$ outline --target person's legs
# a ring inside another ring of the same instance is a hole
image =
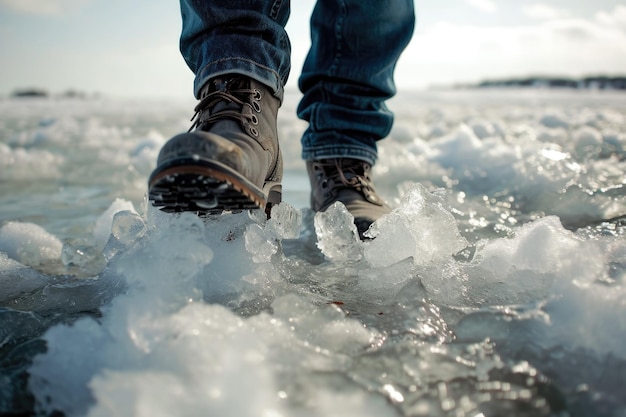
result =
[[[376,141],[386,136],[391,129],[393,117],[383,102],[396,93],[393,74],[397,60],[412,36],[415,20],[413,0],[318,0],[311,19],[312,45],[299,80],[299,86],[304,95],[298,109],[298,116],[310,123],[302,138],[303,158],[309,160],[342,157],[356,158],[374,164],[377,155]]]
[[[364,232],[372,222],[389,210],[374,191],[369,173],[377,157],[376,142],[386,136],[392,127],[393,117],[384,102],[396,93],[393,74],[398,58],[412,37],[415,21],[413,0],[318,0],[311,19],[312,45],[299,80],[299,86],[304,95],[298,108],[298,116],[310,123],[302,138],[302,156],[307,162],[312,188],[312,209],[324,210],[336,201],[342,201],[354,216],[360,233]]]
[[[290,66],[290,44],[284,29],[289,13],[289,0],[181,0],[183,27],[180,44],[182,54],[195,75],[194,93],[199,100],[191,131],[178,135],[166,143],[159,155],[156,168],[149,180],[149,197],[153,205],[169,212],[189,211],[201,213],[218,214],[224,211],[254,208],[269,208],[281,200],[282,160],[277,137],[276,120]]]
[[[290,13],[290,0],[255,0],[251,1],[229,0],[180,0],[183,27],[180,40],[180,50],[189,67],[195,75],[194,92],[196,97],[200,99],[200,91],[207,81],[217,76],[235,73],[250,77],[270,88],[278,97],[282,97],[282,92],[290,71],[290,59],[291,49],[288,36],[284,29]]]

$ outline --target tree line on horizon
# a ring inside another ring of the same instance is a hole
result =
[[[473,86],[478,88],[501,87],[521,87],[544,88],[562,88],[583,89],[606,90],[626,90],[626,76],[591,76],[582,78],[552,77],[536,76],[538,77],[513,78],[509,79],[489,80],[485,80]]]
[[[504,87],[537,88],[563,88],[578,89],[601,90],[626,90],[626,76],[590,76],[582,78],[557,77],[543,76],[535,76],[519,78],[498,79],[484,80],[476,84],[457,84],[453,87],[460,88],[481,88]],[[10,95],[10,97],[36,97],[45,98],[53,96],[50,92],[42,88],[23,88],[15,89]],[[72,89],[69,89],[59,95],[62,97],[71,98],[85,98],[91,95],[84,92]]]
[[[59,94],[51,94],[48,90],[41,88],[22,88],[20,89],[15,89],[10,95],[10,97],[21,98],[27,98],[31,97],[36,98],[46,98],[54,96],[69,98],[86,98],[90,96],[88,93],[81,91],[73,89],[69,89]],[[97,93],[94,95],[98,95]]]

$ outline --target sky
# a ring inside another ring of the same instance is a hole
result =
[[[601,74],[626,74],[626,1],[607,0],[416,0],[417,25],[414,37],[398,63],[395,78],[398,89],[418,89],[499,78],[535,75],[578,76]],[[193,76],[177,50],[181,24],[179,5],[175,0],[0,0],[0,97],[20,88],[37,87],[56,93],[70,89],[121,97],[192,97]],[[292,13],[287,29],[292,43],[292,71],[288,86],[295,88],[298,74],[310,43],[308,21],[315,0],[292,0]]]

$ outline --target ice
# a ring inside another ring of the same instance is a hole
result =
[[[119,211],[114,215],[111,227],[111,237],[115,238],[117,241],[123,244],[128,245],[144,234],[146,230],[146,226],[144,221],[136,212],[129,210],[122,210],[124,211]]]
[[[546,217],[519,228],[514,237],[486,242],[477,249],[474,264],[464,269],[469,281],[461,302],[483,306],[530,305],[534,302],[540,302],[534,309],[514,313],[511,309],[508,314],[518,314],[526,319],[533,318],[539,319],[535,332],[545,332],[543,339],[536,339],[532,343],[542,343],[545,348],[565,347],[572,350],[579,348],[591,349],[604,354],[622,355],[618,346],[626,342],[626,326],[622,320],[615,318],[624,313],[625,307],[619,300],[624,288],[609,290],[597,283],[606,279],[607,251],[598,242],[585,240],[564,229],[556,217]],[[610,256],[614,258],[620,256],[622,244]],[[489,328],[484,321],[479,325],[484,329],[502,326],[494,323]],[[470,320],[466,320],[459,332],[463,334]],[[588,257],[580,258],[579,253],[586,253]]]
[[[274,206],[269,220],[262,210],[199,217],[194,213],[164,213],[146,204],[146,182],[163,141],[186,128],[192,103],[101,100],[0,101],[0,230],[0,414],[43,415],[62,413],[67,416],[152,415],[392,416],[563,415],[623,415],[626,407],[623,397],[626,335],[626,264],[624,171],[626,167],[626,105],[623,94],[599,92],[462,91],[421,92],[397,97],[395,125],[390,137],[379,143],[380,157],[374,169],[375,186],[394,210],[374,224],[365,243],[358,239],[351,216],[340,203],[317,215],[307,209],[308,185],[297,139],[306,126],[294,116],[298,95],[287,93],[279,127],[287,170],[282,204]]]
[[[96,221],[94,225],[94,237],[97,247],[103,249],[110,237],[114,217],[118,212],[125,211],[132,213],[136,213],[133,203],[123,199],[118,198],[113,201],[109,207]],[[117,226],[121,228],[121,225]]]
[[[272,218],[265,222],[261,218],[244,213],[226,216],[223,221],[203,220],[189,213],[174,216],[153,212],[148,222],[150,230],[128,252],[118,254],[110,267],[125,276],[129,286],[127,294],[116,298],[106,310],[100,325],[91,318],[84,318],[73,325],[56,327],[46,335],[49,351],[37,359],[31,368],[31,389],[41,395],[54,399],[45,407],[62,409],[68,415],[111,415],[138,407],[149,413],[193,413],[197,408],[223,415],[251,415],[263,410],[284,416],[280,392],[298,399],[298,394],[277,383],[275,374],[289,361],[298,361],[303,349],[309,358],[307,366],[313,369],[334,369],[341,361],[329,360],[324,352],[357,352],[373,343],[380,335],[365,328],[357,321],[346,319],[341,310],[332,305],[318,307],[291,294],[278,299],[272,304],[273,316],[262,314],[246,321],[223,306],[203,304],[202,297],[206,291],[214,300],[217,294],[239,293],[237,299],[221,298],[221,303],[250,300],[268,285],[258,274],[269,274],[267,269],[259,271],[258,264],[269,263],[269,258],[261,259],[257,244],[248,253],[252,235],[260,247],[287,237],[297,238],[300,227],[300,211],[284,204],[275,208]],[[61,373],[73,383],[64,385],[51,384]],[[329,392],[321,395],[326,398],[325,408],[336,395]],[[74,349],[65,349],[65,343],[71,343]],[[272,254],[280,252],[276,245]],[[197,362],[186,361],[193,356]],[[243,394],[247,401],[239,401]],[[89,360],[95,354],[98,360]]]
[[[150,130],[145,138],[136,144],[135,148],[130,151],[129,155],[131,159],[132,166],[141,171],[146,171],[152,168],[155,161],[161,148],[166,141],[166,138],[159,132],[155,130]]]
[[[93,276],[97,275],[105,267],[105,258],[101,250],[87,242],[80,240],[67,239],[64,242],[62,250],[61,259],[64,266],[70,271],[74,269],[78,269],[82,273]]]
[[[332,205],[324,212],[320,212],[315,215],[315,228],[318,239],[317,245],[324,255],[332,260],[345,262],[358,261],[362,256],[362,245],[359,239],[357,229],[354,223],[354,219],[342,203],[337,202]]]
[[[470,126],[476,136],[483,140],[490,137],[503,137],[505,133],[500,125],[487,120],[475,119],[470,122]]]
[[[49,233],[42,227],[36,224],[31,223],[13,222],[9,222],[0,227],[0,252],[4,252],[11,258],[25,265],[33,267],[37,267],[59,261],[62,252],[63,244],[58,238]]]
[[[123,279],[117,274],[104,274],[98,278],[88,277],[76,277],[71,275],[52,277],[36,270],[25,266],[11,259],[7,258],[5,254],[0,253],[0,308],[0,326],[6,316],[3,308],[14,310],[41,314],[45,317],[51,317],[56,323],[59,310],[68,315],[93,311],[97,309],[120,293],[124,286]],[[10,330],[13,326],[19,327],[19,323],[11,321],[7,324]],[[17,334],[15,329],[8,332],[13,335]]]
[[[9,306],[15,307],[15,302],[21,295],[30,293],[44,286],[47,282],[46,276],[38,272],[23,265],[17,261],[10,258],[4,253],[0,252],[0,306],[6,307]]]
[[[284,327],[299,340],[307,340],[309,348],[331,352],[338,352],[344,354],[359,351],[373,344],[382,336],[375,331],[369,330],[356,320],[346,319],[344,312],[333,304],[322,307],[317,307],[294,295],[287,295],[275,301],[272,306],[274,310],[274,316],[276,320],[281,320]],[[313,366],[325,367],[327,360],[323,360]]]
[[[80,239],[64,239],[61,257],[62,263],[69,269],[80,269],[84,273],[96,275],[105,268],[106,260],[111,258],[118,252],[129,247],[145,233],[145,222],[136,212],[132,202],[118,198],[111,204],[107,210],[98,217],[93,226],[93,239],[84,238]]]
[[[585,242],[576,237],[573,233],[564,229],[560,223],[559,219],[553,216],[549,216],[523,226],[517,231],[514,239],[505,239],[490,241],[479,252],[480,265],[491,270],[503,272],[526,270],[532,270],[542,273],[560,273],[567,277],[584,277],[585,281],[590,282],[597,279],[605,262],[601,253],[595,246],[593,242]],[[584,262],[573,255],[581,250],[588,251],[594,261],[590,263],[588,259]]]
[[[385,267],[410,257],[416,265],[425,265],[444,260],[467,246],[465,240],[459,233],[455,219],[447,208],[442,197],[428,192],[421,184],[415,184],[404,196],[399,208],[395,210],[390,214],[378,220],[366,234],[374,240],[366,243],[364,253],[365,258],[373,267]]]
[[[367,295],[371,302],[384,305],[391,303],[395,300],[408,283],[417,278],[416,269],[412,257],[408,257],[403,260],[397,262],[389,265],[385,259],[385,266],[374,266],[370,268],[359,269],[358,273],[359,277],[358,288],[360,292]]]
[[[247,229],[245,235],[245,246],[247,251],[253,254],[253,261],[258,263],[269,262],[272,255],[276,254],[278,250],[278,245],[274,242],[266,240],[262,227],[257,224],[252,224]]]
[[[574,136],[576,154],[581,158],[597,157],[600,153],[602,148],[603,140],[601,133],[596,128],[590,127],[584,127],[578,130],[577,130]]]
[[[549,128],[568,128],[570,124],[566,121],[566,116],[556,111],[551,111],[543,115],[540,119],[540,123],[545,126]]]
[[[492,192],[515,181],[516,177],[523,176],[522,167],[518,167],[519,155],[516,149],[505,144],[501,138],[492,137],[481,140],[469,126],[463,124],[453,133],[433,141],[431,146],[434,152],[430,160],[450,170],[454,170],[455,176],[462,178],[462,188],[479,192]]]
[[[149,415],[193,414],[198,408],[209,414],[230,415],[251,415],[256,412],[269,412],[278,408],[278,396],[268,394],[274,385],[271,374],[266,370],[262,344],[242,319],[223,307],[193,304],[171,315],[160,314],[156,308],[134,313],[135,322],[114,322],[125,317],[112,317],[100,326],[90,319],[81,320],[72,327],[61,327],[46,336],[50,347],[46,363],[38,361],[33,366],[37,390],[48,392],[55,407],[65,410],[68,416],[82,415],[93,402],[92,397],[102,400],[89,410],[89,415],[124,415],[130,411],[140,409]],[[63,387],[46,385],[46,381],[55,376],[54,372],[73,372],[65,378],[74,380],[76,385]],[[73,351],[55,348],[67,338],[85,338],[84,343],[75,342]],[[68,366],[90,358],[93,351],[100,352],[97,360],[78,367]],[[131,309],[131,315],[133,306],[121,304],[118,309]],[[103,367],[106,371],[96,372]]]
[[[468,270],[471,290],[465,294],[466,301],[473,301],[481,304],[516,305],[549,298],[555,286],[575,284],[586,287],[603,276],[606,261],[598,246],[593,242],[583,241],[569,231],[565,230],[556,217],[545,217],[520,228],[512,238],[505,238],[485,242],[477,248],[474,263]],[[581,251],[588,253],[591,258],[583,260],[575,254]]]
[[[284,203],[273,207],[271,213],[271,217],[263,227],[257,223],[252,224],[247,227],[245,234],[245,246],[247,251],[253,255],[253,261],[257,263],[269,262],[272,256],[278,252],[281,239],[296,239],[300,233],[302,218],[301,212],[288,204]]]
[[[271,236],[275,237],[277,239],[295,239],[299,237],[301,229],[302,219],[302,215],[301,211],[288,204],[280,204],[273,207],[271,213],[271,217],[268,221],[266,227]]]
[[[94,353],[101,351],[107,340],[107,335],[95,321],[84,319],[76,323],[71,327],[61,326],[55,327],[48,332],[46,337],[47,351],[47,357],[53,357],[55,362],[52,366],[46,367],[46,377],[39,380],[37,379],[43,357],[36,357],[32,366],[33,374],[32,383],[36,390],[51,400],[51,408],[62,410],[69,416],[83,415],[87,409],[87,405],[91,398],[91,393],[87,385],[89,381],[88,376],[102,365],[102,358]],[[64,379],[63,395],[56,395],[59,389],[55,381]]]
[[[470,161],[475,161],[476,157],[481,155],[484,144],[469,126],[464,124],[459,127],[457,132],[450,136],[441,139],[435,142],[435,147],[439,154],[438,161],[445,165],[457,165],[460,163],[467,163]]]
[[[246,321],[223,307],[215,305],[191,304],[170,316],[161,316],[148,327],[131,323],[127,332],[103,331],[91,320],[82,320],[71,327],[58,327],[47,335],[49,352],[33,364],[33,388],[50,396],[53,407],[64,410],[68,416],[83,415],[90,404],[89,415],[124,415],[138,409],[150,415],[194,415],[199,409],[204,413],[228,416],[255,415],[289,415],[285,410],[286,401],[301,401],[300,394],[289,385],[282,385],[275,379],[276,371],[298,379],[298,367],[285,367],[303,354],[309,358],[304,367],[321,371],[337,367],[323,352],[338,350],[352,352],[369,345],[375,336],[353,320],[345,319],[339,310],[331,306],[318,308],[294,297],[277,300],[275,318],[263,314]],[[318,395],[326,401],[305,401],[312,412],[330,411],[341,405],[346,394],[329,390]],[[75,381],[72,385],[63,387],[46,383],[56,372],[73,373],[64,377]],[[367,399],[358,394],[356,402],[347,410],[363,407],[364,415],[376,415],[366,411],[362,404]],[[74,341],[75,350],[57,349],[68,336]],[[68,365],[82,363],[96,349],[99,360],[76,367]],[[116,324],[104,320],[105,329]],[[79,337],[86,339],[84,343],[77,343]],[[321,331],[310,332],[311,326]],[[98,367],[106,369],[94,374]],[[385,408],[381,403],[378,407],[381,412]]]
[[[41,179],[59,178],[61,174],[59,167],[63,162],[63,158],[49,151],[36,149],[29,150],[22,148],[13,148],[3,143],[0,143],[0,180],[9,181],[35,181]]]

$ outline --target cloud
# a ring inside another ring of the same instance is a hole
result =
[[[0,6],[14,11],[20,13],[53,16],[60,16],[83,7],[91,1],[89,0],[0,0]]]
[[[555,8],[551,6],[541,3],[536,3],[523,7],[523,13],[527,16],[533,19],[542,20],[548,20],[566,17],[570,14],[567,11],[560,9]]]
[[[604,25],[614,27],[621,28],[621,30],[626,32],[626,5],[619,5],[615,7],[614,12],[610,13],[604,11],[600,11],[596,14],[595,19]]]
[[[592,74],[622,74],[626,66],[626,6],[617,6],[614,10],[595,14],[585,18],[558,18],[533,22],[529,24],[513,26],[480,26],[442,22],[418,32],[400,61],[396,77],[399,84],[409,83],[421,87],[431,84],[452,84],[458,82],[474,82],[489,78],[498,78],[545,75],[582,76]]]
[[[491,13],[495,13],[497,9],[495,3],[490,0],[465,0],[468,4],[484,12]]]

